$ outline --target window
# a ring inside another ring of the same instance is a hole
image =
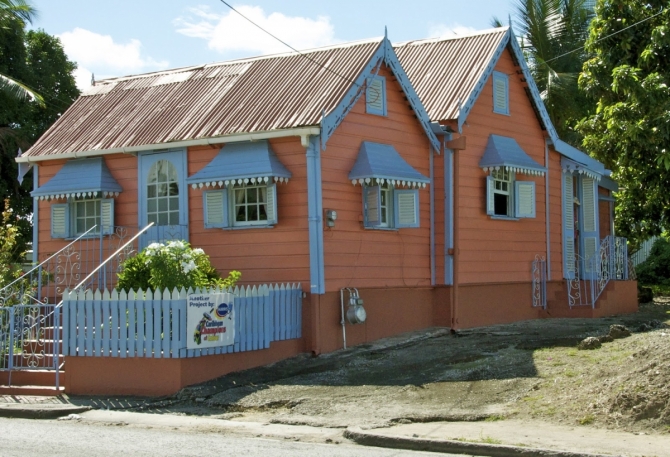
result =
[[[412,189],[396,189],[388,183],[375,186],[366,186],[363,188],[364,204],[364,226],[368,228],[404,228],[419,227],[420,223],[419,218],[419,199],[418,190]]]
[[[179,225],[179,187],[177,171],[176,167],[168,160],[159,160],[151,166],[147,180],[147,222],[158,226]]]
[[[496,113],[509,115],[509,84],[508,77],[506,74],[498,72],[493,72],[493,111]]]
[[[505,166],[500,168],[491,170],[490,174],[487,178],[487,202],[486,210],[487,214],[494,217],[507,218],[535,218],[535,183],[532,181],[516,181],[514,172],[509,171]]]
[[[203,192],[205,228],[223,228],[231,226],[241,227],[250,226],[269,226],[277,223],[276,215],[277,211],[276,204],[276,185],[245,185]]]
[[[74,199],[65,203],[51,205],[51,232],[52,238],[66,238],[75,237],[83,234],[90,230],[89,235],[99,235],[101,229],[103,234],[107,234],[112,233],[114,226],[114,203],[113,199]]]
[[[368,79],[365,96],[366,96],[366,113],[387,116],[386,105],[386,99],[385,78],[377,76],[373,76]]]

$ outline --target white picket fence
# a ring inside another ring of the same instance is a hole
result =
[[[116,357],[184,358],[256,350],[269,348],[271,341],[301,338],[302,318],[302,290],[300,284],[238,287],[228,291],[235,295],[235,345],[221,347],[191,350],[186,349],[188,335],[186,325],[187,295],[193,293],[200,294],[226,291],[216,290],[147,291],[94,291],[65,292],[63,296],[62,318],[63,326],[63,356]]]

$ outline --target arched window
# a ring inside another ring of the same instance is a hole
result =
[[[177,169],[169,160],[159,160],[152,165],[149,171],[147,179],[147,220],[149,223],[153,222],[156,226],[179,225],[179,187]]]

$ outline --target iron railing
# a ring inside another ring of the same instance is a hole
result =
[[[607,236],[602,241],[596,253],[586,259],[575,253],[574,269],[567,281],[568,303],[570,307],[583,306],[589,306],[593,308],[610,280],[629,280],[630,262],[628,256],[626,238]]]
[[[547,265],[546,258],[537,254],[532,264],[532,303],[533,307],[540,307],[546,310],[547,304]]]

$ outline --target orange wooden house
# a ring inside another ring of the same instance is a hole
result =
[[[117,226],[136,227],[156,224],[141,241],[144,245],[169,233],[205,250],[220,271],[241,270],[244,284],[301,282],[304,286],[302,339],[270,350],[271,356],[246,354],[243,368],[304,352],[323,353],[343,347],[343,326],[350,345],[431,326],[470,327],[548,316],[587,316],[634,311],[637,307],[635,282],[610,280],[588,304],[570,300],[586,280],[602,279],[602,264],[594,261],[612,239],[612,193],[617,187],[601,164],[561,141],[553,128],[511,30],[503,28],[463,37],[392,45],[386,38],[311,50],[303,53],[262,57],[98,81],[17,161],[34,167],[35,255],[41,258],[95,225],[103,237]],[[367,312],[367,321],[358,325],[342,324],[341,292],[356,287]],[[615,271],[608,253],[606,272]]]

